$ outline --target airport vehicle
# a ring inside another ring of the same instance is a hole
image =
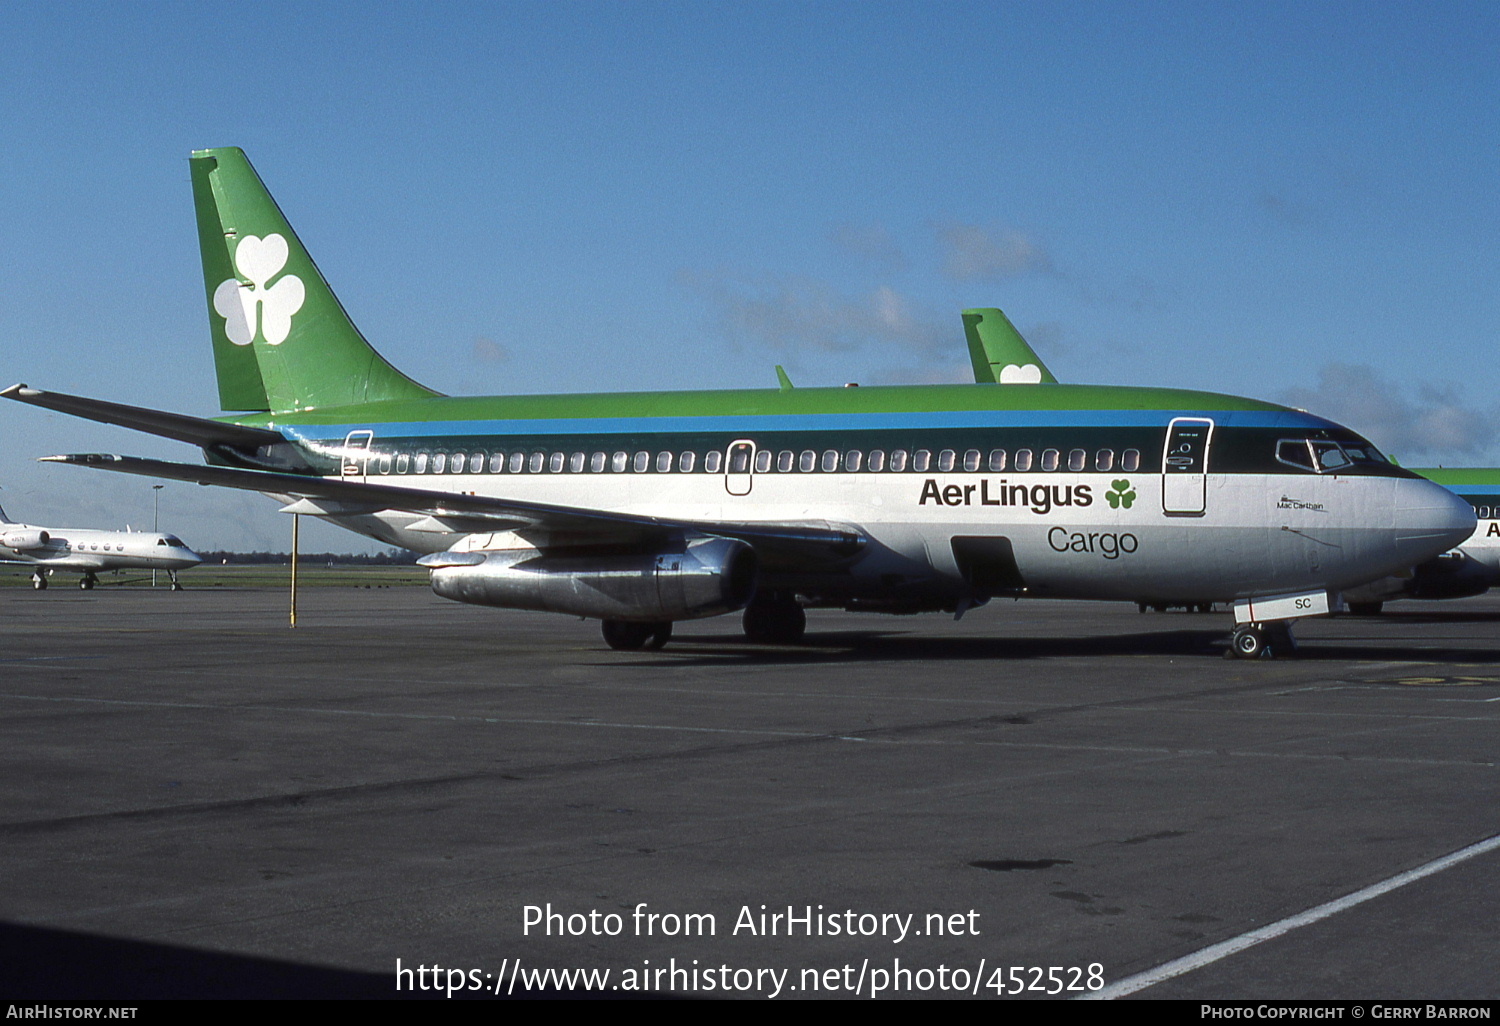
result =
[[[89,591],[97,585],[99,572],[123,569],[165,570],[169,575],[172,591],[182,590],[176,572],[198,565],[202,559],[174,535],[155,532],[117,531],[71,528],[49,528],[11,521],[0,508],[0,565],[16,565],[32,568],[33,588],[46,590],[50,575],[60,570],[80,574],[79,587]]]
[[[802,637],[808,605],[898,613],[963,612],[998,595],[1172,602],[1233,601],[1242,615],[1231,650],[1247,657],[1290,647],[1287,621],[1335,609],[1340,589],[1423,562],[1473,531],[1474,512],[1450,493],[1390,463],[1354,432],[1308,413],[1229,395],[1153,388],[917,386],[465,398],[442,396],[395,369],[359,333],[240,149],[195,151],[190,160],[221,408],[232,413],[216,421],[12,385],[5,397],[200,445],[208,467],[96,453],[49,458],[58,462],[260,491],[280,498],[287,511],[317,515],[385,542],[422,550],[437,595],[476,604],[559,612],[599,619],[609,645],[626,649],[664,645],[675,621],[744,610],[744,629],[754,639],[787,642]],[[1282,458],[1287,445],[1345,453],[1348,472],[1326,475]]]
[[[1472,505],[1478,519],[1476,530],[1462,545],[1397,575],[1345,589],[1343,596],[1349,611],[1357,615],[1379,615],[1386,601],[1403,598],[1424,599],[1453,599],[1481,594],[1500,583],[1500,469],[1417,468],[1412,471],[1447,488]],[[1053,383],[1057,380],[1001,310],[988,308],[963,311],[963,321],[976,383],[1032,384]],[[1312,451],[1291,453],[1289,457],[1310,469],[1316,465],[1324,472],[1338,472],[1337,457]]]

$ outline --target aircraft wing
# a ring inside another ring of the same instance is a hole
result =
[[[287,441],[279,432],[184,415],[31,388],[23,383],[0,390],[2,397],[88,419],[120,426],[205,447],[225,445],[243,449],[252,449]]]
[[[454,492],[439,491],[312,476],[189,464],[108,454],[77,454],[45,457],[41,460],[174,480],[242,489],[310,501],[306,511],[334,514],[371,513],[388,509],[423,514],[435,521],[432,528],[467,532],[536,530],[557,537],[597,540],[619,540],[690,531],[737,539],[752,545],[770,564],[803,567],[845,563],[862,550],[867,538],[856,528],[824,522],[767,523],[682,520]],[[297,513],[298,501],[287,508]]]

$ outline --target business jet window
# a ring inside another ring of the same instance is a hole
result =
[[[721,470],[723,453],[717,450],[713,450],[704,455],[704,472],[712,474],[717,473]]]
[[[1138,470],[1140,466],[1140,454],[1138,450],[1132,449],[1128,449],[1123,452],[1121,456],[1121,470],[1127,472],[1134,472]]]
[[[1016,451],[1013,464],[1013,469],[1018,472],[1026,472],[1031,470],[1033,459],[1033,452],[1029,449],[1022,449]]]
[[[1097,452],[1095,462],[1095,471],[1107,472],[1113,469],[1115,453],[1111,449],[1102,449]]]
[[[1007,451],[1003,449],[995,449],[990,451],[988,462],[988,469],[993,472],[1005,471],[1007,463]]]
[[[869,471],[874,472],[884,471],[886,455],[884,450],[873,450],[868,453],[867,467]]]
[[[776,464],[776,468],[778,472],[785,473],[792,471],[795,465],[795,461],[796,457],[794,452],[787,450],[777,453]]]
[[[696,453],[689,451],[685,451],[680,454],[679,459],[679,472],[684,473],[692,473],[696,464]]]

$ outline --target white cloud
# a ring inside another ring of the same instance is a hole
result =
[[[960,281],[987,281],[994,282],[1029,273],[1053,273],[1055,269],[1050,256],[1039,243],[1015,229],[992,229],[970,224],[946,223],[936,227],[939,242],[945,250],[944,269],[949,276]]]
[[[1495,437],[1495,415],[1465,405],[1454,386],[1425,383],[1407,388],[1383,378],[1367,365],[1329,364],[1321,368],[1316,387],[1293,389],[1283,394],[1282,401],[1339,422],[1361,433],[1409,466],[1472,457],[1488,449]]]

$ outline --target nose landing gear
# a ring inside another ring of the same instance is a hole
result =
[[[1265,623],[1241,623],[1234,629],[1229,648],[1224,653],[1225,658],[1239,658],[1246,659],[1288,657],[1296,652],[1296,643],[1291,631],[1290,621],[1272,621]]]

